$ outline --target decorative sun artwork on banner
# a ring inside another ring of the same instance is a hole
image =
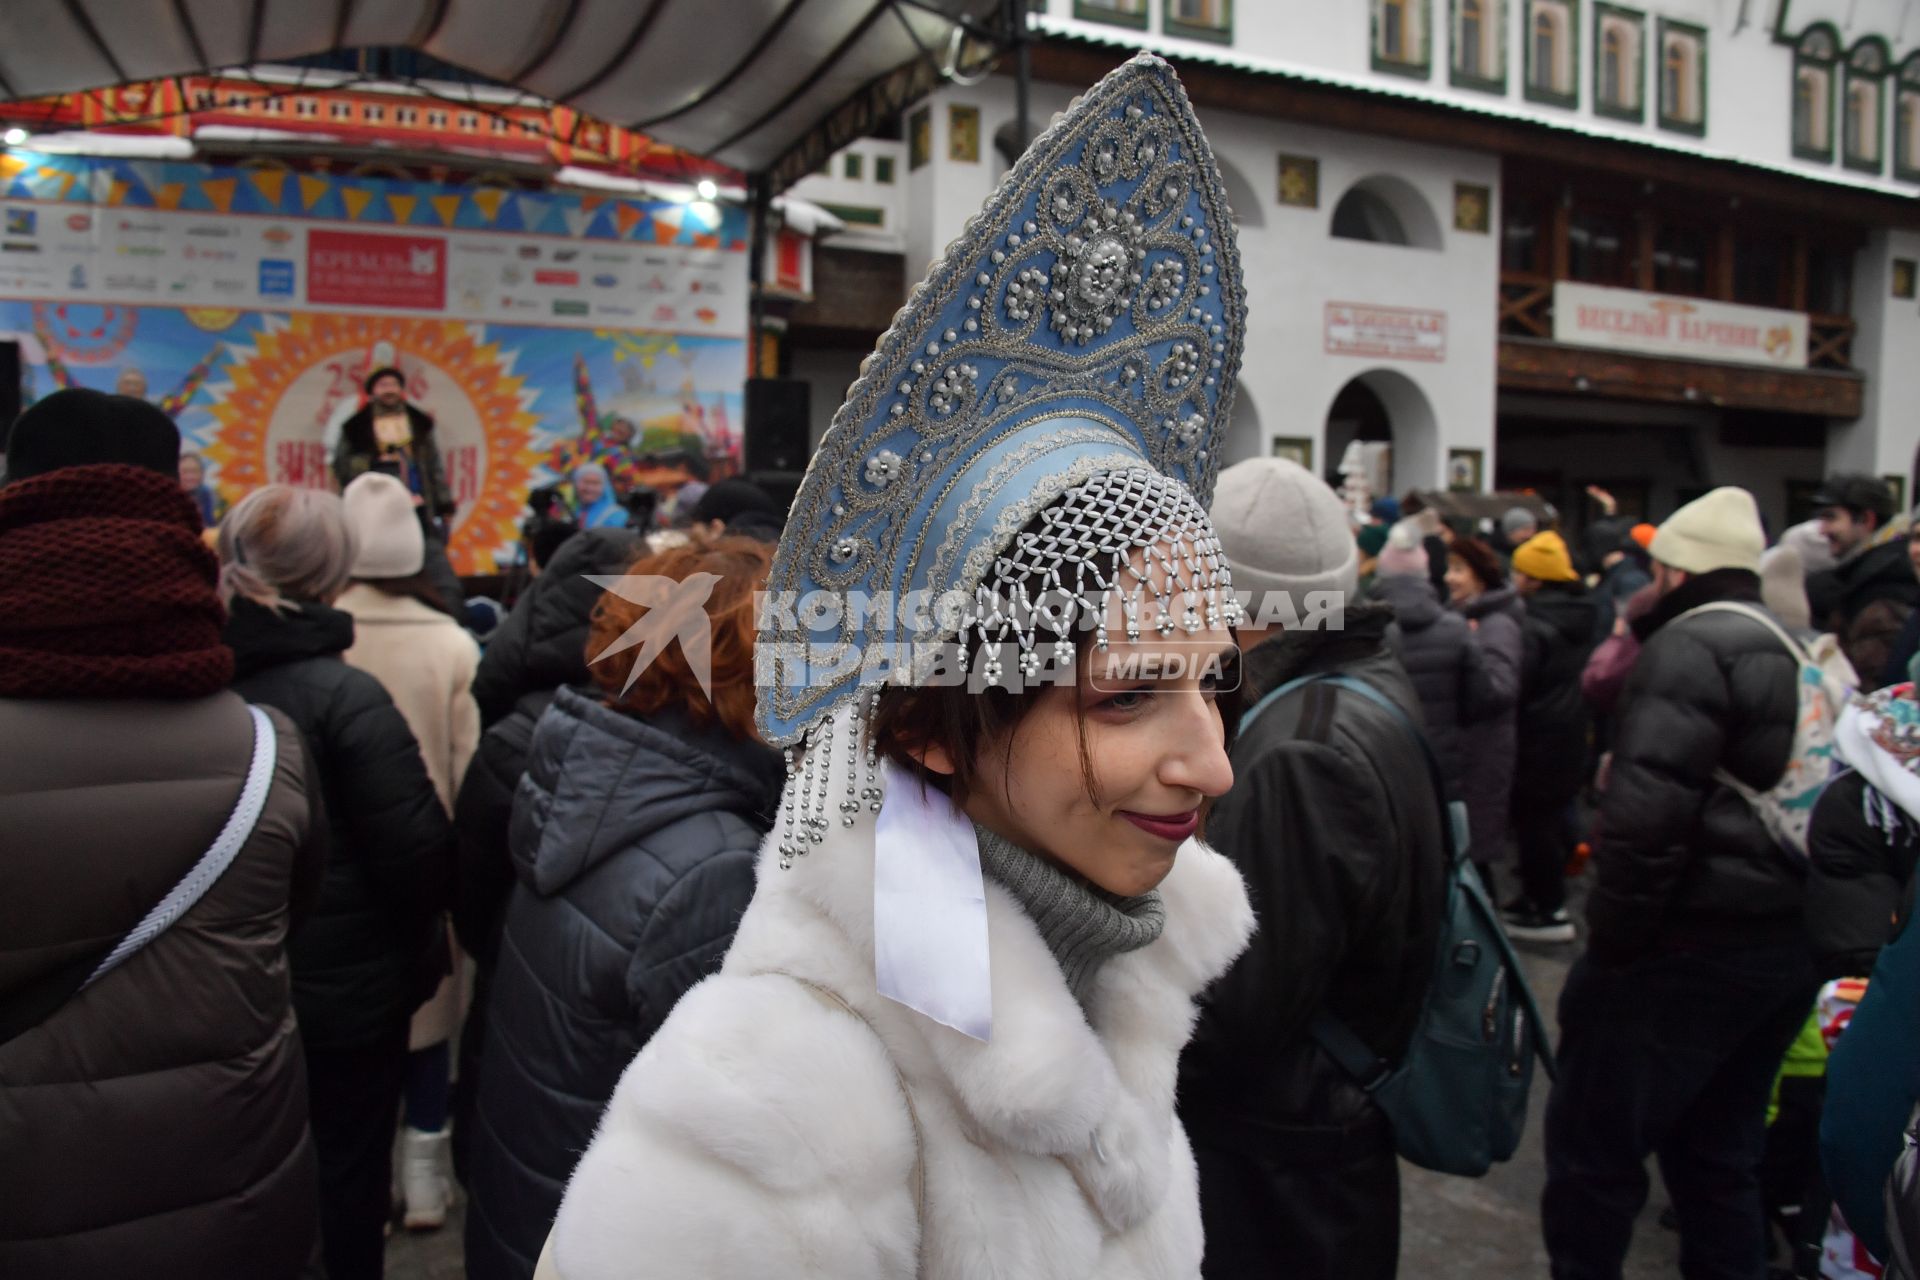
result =
[[[392,363],[406,373],[411,402],[433,416],[448,481],[459,507],[448,549],[455,565],[490,565],[495,550],[516,540],[524,497],[543,454],[531,441],[540,417],[532,411],[533,395],[513,371],[514,355],[485,339],[483,325],[395,317],[298,313],[266,323],[248,346],[228,345],[227,381],[210,385],[210,411],[219,425],[205,453],[227,487],[245,491],[269,482],[328,488],[331,455],[342,421],[361,405],[361,385],[370,370]]]
[[[331,454],[343,421],[361,406],[366,372],[388,363],[403,369],[412,401],[431,415],[457,510],[447,550],[459,573],[486,576],[525,562],[519,532],[531,489],[562,483],[582,461],[603,462],[621,490],[645,484],[668,496],[689,480],[719,480],[739,470],[748,320],[747,218],[738,205],[668,202],[358,176],[324,175],[106,157],[31,155],[15,149],[0,154],[0,341],[19,343],[26,402],[64,387],[133,388],[172,417],[220,504],[232,505],[263,483],[332,488]]]

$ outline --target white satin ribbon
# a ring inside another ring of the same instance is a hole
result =
[[[992,1020],[988,920],[977,838],[971,821],[940,791],[888,762],[883,767],[884,797],[875,828],[874,923],[876,978],[878,993],[981,1042],[990,1040]]]

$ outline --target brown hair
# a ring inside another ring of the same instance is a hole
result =
[[[589,670],[609,706],[641,717],[677,706],[698,729],[718,725],[737,739],[754,739],[756,594],[765,584],[771,565],[773,548],[752,538],[724,537],[708,542],[696,541],[636,560],[626,573],[664,577],[680,582],[699,572],[718,577],[704,605],[711,629],[711,697],[703,693],[679,642],[668,643],[622,693],[644,646],[634,645],[599,661],[594,661],[650,610],[611,591],[603,593],[593,613],[587,648]]]
[[[1490,590],[1505,584],[1507,576],[1497,555],[1487,544],[1476,538],[1456,538],[1448,547],[1447,553],[1450,558],[1458,558],[1479,581],[1483,590]]]

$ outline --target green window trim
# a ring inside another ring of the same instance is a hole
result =
[[[1844,58],[1840,100],[1841,114],[1839,134],[1842,166],[1849,170],[1877,176],[1885,175],[1888,146],[1888,82],[1891,78],[1890,60],[1885,42],[1869,35],[1860,39]],[[1875,85],[1875,154],[1868,156],[1854,152],[1847,144],[1847,122],[1851,117],[1851,103],[1854,87],[1862,82]],[[1878,46],[1881,68],[1878,72],[1856,69],[1854,59],[1863,49],[1871,46]]]
[[[1645,122],[1647,101],[1646,68],[1647,55],[1646,34],[1646,17],[1645,12],[1601,1],[1594,4],[1592,55],[1593,110],[1597,116],[1639,124]],[[1633,26],[1637,35],[1636,64],[1633,70],[1636,82],[1636,106],[1629,108],[1610,104],[1603,98],[1606,19],[1610,18],[1619,19]]]
[[[874,157],[874,179],[877,184],[892,185],[895,181],[895,161],[892,156],[878,155]]]
[[[1571,43],[1568,60],[1572,83],[1570,91],[1563,93],[1540,87],[1536,84],[1534,75],[1535,41],[1534,34],[1536,7],[1540,0],[1526,0],[1522,37],[1523,47],[1523,95],[1526,100],[1544,105],[1578,109],[1580,95],[1579,72],[1581,68],[1580,36],[1581,20],[1579,0],[1565,0],[1565,9],[1568,16],[1566,37]]]
[[[851,226],[860,226],[885,228],[885,209],[828,202],[818,202],[821,208]]]
[[[1835,159],[1837,129],[1834,110],[1837,84],[1841,78],[1835,74],[1839,60],[1839,44],[1837,32],[1830,24],[1816,23],[1791,41],[1794,46],[1792,78],[1790,85],[1790,150],[1795,159],[1831,164]],[[1797,127],[1797,110],[1801,72],[1808,67],[1820,68],[1827,74],[1825,113],[1826,126],[1825,146],[1811,147],[1801,144]],[[1824,32],[1835,50],[1833,57],[1815,56],[1804,51],[1807,41],[1817,32]]]
[[[1909,164],[1907,158],[1914,140],[1911,136],[1907,113],[1902,109],[1909,96],[1920,104],[1920,52],[1908,57],[1897,70],[1893,78],[1893,119],[1894,125],[1893,174],[1899,181],[1920,182],[1920,164]]]
[[[1703,26],[1661,18],[1659,22],[1655,56],[1659,59],[1660,73],[1657,115],[1659,128],[1701,138],[1706,134],[1709,111],[1709,53],[1707,29]],[[1670,33],[1688,36],[1693,39],[1697,53],[1696,87],[1699,103],[1699,118],[1696,122],[1669,115],[1665,98],[1665,63],[1667,38]]]
[[[1377,72],[1424,80],[1431,78],[1432,64],[1431,0],[1400,0],[1404,5],[1417,11],[1420,17],[1418,60],[1392,60],[1381,55],[1381,23],[1385,0],[1372,0],[1369,35],[1369,50],[1372,69]]]
[[[1233,0],[1219,0],[1224,12],[1224,25],[1219,27],[1190,23],[1177,18],[1174,13],[1175,0],[1163,0],[1162,22],[1165,35],[1229,45],[1233,44]]]
[[[858,181],[864,179],[864,158],[859,152],[847,152],[843,158],[843,177],[848,180]]]
[[[1088,4],[1083,0],[1075,0],[1073,10],[1075,18],[1093,22],[1124,27],[1136,30],[1146,30],[1149,25],[1149,11],[1145,0],[1139,13],[1134,14]]]
[[[1460,70],[1456,56],[1449,58],[1449,84],[1454,87],[1505,95],[1508,87],[1507,65],[1508,61],[1507,16],[1508,0],[1481,0],[1484,15],[1490,12],[1495,26],[1494,48],[1497,54],[1500,74],[1496,77],[1484,77]],[[1455,52],[1460,24],[1459,12],[1462,0],[1449,0],[1449,50]]]

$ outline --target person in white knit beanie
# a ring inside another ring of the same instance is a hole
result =
[[[386,688],[417,741],[436,792],[447,813],[479,740],[480,712],[469,690],[478,666],[479,646],[450,614],[426,574],[426,542],[411,493],[397,478],[371,471],[350,481],[342,496],[355,547],[351,583],[335,604],[354,618],[355,642],[343,655],[348,663],[372,674]],[[432,998],[415,1013],[409,1039],[410,1054],[400,1172],[407,1227],[430,1230],[443,1225],[451,1196],[447,1119],[451,1069],[449,1041],[459,1020],[461,954],[449,943],[453,964]]]
[[[1806,773],[1795,757],[1801,652],[1761,604],[1762,525],[1751,493],[1723,486],[1684,506],[1661,525],[1650,545],[1658,600],[1631,627],[1643,644],[1619,708],[1608,780],[1593,829],[1592,888],[1586,903],[1587,947],[1567,977],[1560,1004],[1561,1056],[1546,1115],[1542,1228],[1554,1276],[1618,1275],[1647,1194],[1646,1161],[1656,1153],[1678,1216],[1689,1275],[1764,1275],[1766,1227],[1758,1178],[1767,1107],[1781,1059],[1804,1023],[1818,984],[1806,931],[1804,862],[1776,838],[1751,796]]]

